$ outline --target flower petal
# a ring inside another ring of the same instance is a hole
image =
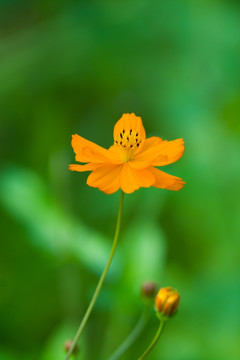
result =
[[[115,163],[117,164],[121,164],[125,162],[124,159],[124,151],[118,146],[116,146],[115,144],[111,146],[108,150],[109,154],[115,159]]]
[[[182,179],[168,174],[160,170],[153,167],[149,168],[147,170],[153,174],[155,178],[155,183],[151,186],[158,188],[162,188],[164,189],[177,191],[183,188],[183,187],[185,183]]]
[[[80,136],[76,134],[72,136],[72,146],[76,155],[75,157],[76,161],[83,162],[104,163],[115,163],[115,160],[113,155],[106,149]]]
[[[121,189],[126,193],[131,193],[140,188],[141,187],[150,187],[155,181],[154,175],[146,169],[136,169],[132,168],[130,163],[125,163],[122,168],[120,179]]]
[[[91,174],[88,176],[87,183],[90,186],[95,187],[107,194],[111,194],[117,191],[120,187],[120,175],[122,167],[121,165],[116,165],[108,164],[97,168],[93,170]]]
[[[159,147],[158,148],[159,158],[156,158],[153,164],[151,165],[156,166],[162,166],[170,164],[177,161],[177,160],[181,158],[184,152],[184,140],[182,138],[171,141],[167,141],[167,140],[162,141]]]
[[[145,130],[142,123],[141,117],[136,116],[134,113],[130,113],[132,114],[123,114],[121,118],[119,119],[115,125],[113,135],[115,140],[117,138],[120,133],[124,130],[128,132],[132,131],[131,130],[136,132],[143,143],[146,137]]]
[[[70,164],[69,166],[69,170],[74,171],[82,172],[86,171],[90,171],[95,169],[99,167],[100,166],[102,166],[102,164],[89,163],[89,164],[82,165],[74,164]]]
[[[138,153],[136,154],[131,162],[132,167],[137,168],[139,169],[148,167],[148,166],[152,165],[156,158],[160,159],[161,158],[163,162],[168,160],[166,155],[161,155],[160,152],[161,145],[162,141],[162,139],[158,137],[151,137],[147,139],[146,139],[142,147]]]

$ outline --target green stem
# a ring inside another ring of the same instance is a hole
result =
[[[165,321],[164,320],[160,320],[160,322],[159,327],[155,336],[153,340],[147,349],[138,359],[139,360],[145,359],[148,354],[149,354],[156,344],[161,334],[165,324]]]
[[[109,268],[115,251],[118,240],[120,228],[121,219],[123,203],[124,196],[124,192],[121,192],[121,195],[119,208],[116,227],[114,239],[109,258],[100,278],[98,284],[96,288],[93,296],[85,314],[76,334],[71,347],[68,352],[66,356],[65,360],[69,359],[76,345],[85,326],[93,308],[98,296],[105,278],[107,274]]]
[[[123,342],[108,359],[109,360],[118,360],[128,349],[136,339],[139,335],[143,329],[149,317],[149,313],[148,308],[145,308],[139,320],[136,325],[132,331],[128,336]]]

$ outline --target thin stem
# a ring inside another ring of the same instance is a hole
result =
[[[160,320],[160,323],[156,334],[153,340],[147,349],[138,359],[138,360],[142,360],[145,359],[148,354],[149,354],[156,344],[161,334],[165,324],[165,321],[164,320]]]
[[[65,360],[69,359],[76,345],[85,326],[93,308],[98,296],[105,278],[107,274],[109,268],[115,251],[119,235],[121,220],[122,211],[124,195],[124,192],[121,192],[120,204],[119,207],[117,221],[114,239],[113,242],[109,258],[100,278],[98,284],[96,288],[93,296],[85,314],[76,334],[74,339],[72,343],[72,345],[67,354]]]
[[[128,336],[122,343],[108,359],[109,360],[118,360],[128,349],[133,343],[142,331],[149,317],[149,313],[148,308],[144,308],[144,310],[139,320],[132,331]]]

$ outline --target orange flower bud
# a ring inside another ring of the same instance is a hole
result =
[[[171,288],[173,287],[167,287],[165,288],[161,288],[158,293],[155,299],[155,307],[157,311],[160,316],[170,317],[176,313],[179,304],[180,298],[180,296],[177,290],[173,289]]]

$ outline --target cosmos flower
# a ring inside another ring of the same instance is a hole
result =
[[[152,187],[177,191],[183,188],[184,183],[181,178],[170,175],[156,168],[159,166],[164,166],[175,162],[183,155],[184,149],[184,143],[183,139],[179,139],[171,141],[167,141],[157,137],[146,138],[145,130],[142,124],[141,118],[133,114],[124,114],[115,125],[113,134],[114,140],[114,144],[108,150],[76,134],[72,136],[72,146],[76,155],[74,159],[78,162],[87,164],[83,165],[75,164],[69,165],[69,170],[82,172],[87,171],[91,171],[86,183],[90,186],[95,187],[107,194],[111,194],[120,189],[125,193],[131,193],[142,187]]]

